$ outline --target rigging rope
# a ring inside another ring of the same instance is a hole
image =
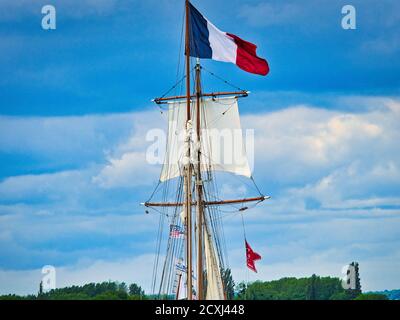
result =
[[[240,91],[245,91],[245,90],[236,85],[235,85],[221,77],[217,75],[214,72],[207,70],[203,65],[202,68],[204,70],[212,76],[213,76],[224,83],[234,88],[239,90]]]
[[[174,250],[168,250],[168,244],[167,247],[167,255],[164,263],[164,267],[161,274],[161,279],[158,281],[160,255],[163,242],[163,233],[166,220],[170,223],[175,221],[177,208],[175,210],[174,214],[171,219],[164,219],[169,217],[169,208],[163,208],[159,211],[152,207],[153,210],[160,213],[159,224],[157,235],[157,241],[155,257],[155,262],[153,267],[152,284],[152,292],[156,294],[156,287],[159,283],[158,297],[160,298],[162,294],[167,293],[168,289],[164,285],[168,285],[165,280],[167,279],[166,275],[164,274],[165,268],[170,269],[172,268],[166,266],[172,264],[173,259],[168,259],[168,256],[174,256]],[[184,31],[185,11],[183,6],[181,26],[180,43],[178,55],[178,62],[176,74],[176,79],[175,84],[161,97],[164,97],[174,89],[177,96],[177,90],[183,91],[183,83],[186,77],[183,67],[182,72],[183,76],[179,80],[179,76],[181,71],[181,57]],[[161,193],[161,197],[164,201],[169,198],[171,181],[167,181],[162,184]],[[181,196],[179,191],[181,188],[179,178],[177,184],[178,192],[175,194],[178,201]],[[161,181],[159,180],[158,184],[150,197],[150,201],[158,191]],[[159,104],[162,114],[163,110]],[[171,242],[168,236],[168,243]]]
[[[176,82],[173,86],[162,95],[159,99],[162,99],[163,98],[168,94],[180,84],[186,79],[186,75],[184,75],[181,79]]]
[[[245,242],[247,241],[246,234],[244,219],[243,213],[241,211],[241,218],[242,222],[243,234]],[[246,268],[246,282],[245,295],[245,299],[247,299],[247,289],[249,282],[249,270],[250,269]],[[246,258],[245,262],[247,266],[247,251],[246,253]]]
[[[153,271],[152,288],[154,294],[158,285],[158,296],[173,292],[174,287],[176,260],[182,257],[184,246],[184,241],[171,238],[168,230],[168,239],[166,243],[162,239],[165,232],[165,223],[182,226],[183,224],[181,220],[179,207],[169,208],[164,206],[160,211],[155,208],[151,208],[160,214],[157,238],[156,253],[155,262]],[[208,221],[212,230],[212,234],[221,268],[225,268],[229,266],[222,218],[226,218],[227,215],[222,216],[220,206],[208,206],[204,208],[204,219]],[[183,194],[183,178],[181,174],[179,179],[167,179],[162,185],[160,180],[155,189],[151,195],[149,201],[160,191],[160,195],[165,203],[169,199],[174,198],[177,203],[182,202]],[[171,91],[175,90],[175,96],[181,95],[184,87],[184,81],[186,78],[184,67],[181,69],[181,55],[183,39],[184,13],[183,15],[180,44],[178,59],[178,65],[176,75],[176,83],[159,98],[165,98]],[[215,173],[210,167],[206,170],[207,180],[203,180],[203,192],[205,201],[211,198],[219,199],[218,191],[219,191]],[[246,238],[245,228],[243,215],[244,205],[240,206],[232,204],[229,205],[236,210],[229,215],[241,214],[242,218],[242,224],[244,237]],[[201,69],[226,84],[240,91],[244,90],[203,67],[202,65]],[[166,254],[164,263],[160,263],[160,257],[161,249],[166,246]],[[206,123],[203,97],[201,97],[201,110],[203,119]],[[227,106],[220,116],[223,117],[233,106],[226,103]],[[262,195],[252,176],[251,179],[252,182],[260,195]],[[195,83],[195,73],[191,71],[192,83]],[[190,59],[190,69],[194,71],[193,63],[193,59]],[[179,117],[180,107],[172,112],[177,112]],[[159,265],[162,272],[158,279]],[[182,71],[183,76],[178,78]],[[223,101],[217,101],[223,105]],[[166,171],[170,170],[168,165]],[[192,108],[193,113],[196,108]],[[256,206],[259,202],[253,205]]]

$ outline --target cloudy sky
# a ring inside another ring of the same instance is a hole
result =
[[[160,168],[145,162],[146,131],[165,127],[165,117],[149,99],[161,95],[175,83],[178,64],[182,72],[182,53],[179,48],[184,1],[53,0],[57,13],[57,30],[46,31],[41,28],[41,8],[50,1],[4,0],[0,3],[0,207],[0,293],[32,293],[37,291],[43,265],[54,265],[57,271],[57,286],[107,280],[137,282],[149,290],[157,231],[158,215],[145,215],[139,203],[147,200],[157,182]],[[268,59],[271,71],[267,78],[248,74],[233,65],[205,60],[204,67],[253,93],[241,104],[242,126],[255,130],[256,147],[254,177],[263,192],[272,196],[272,200],[246,213],[246,230],[249,242],[264,257],[258,264],[259,274],[246,272],[240,216],[231,215],[224,219],[229,258],[235,280],[276,279],[286,276],[307,276],[314,274],[340,276],[342,266],[352,261],[359,261],[363,290],[395,289],[400,287],[400,75],[400,5],[398,1],[376,0],[350,1],[357,9],[357,30],[341,29],[341,9],[348,1],[328,0],[286,1],[203,0],[192,3],[218,27],[258,44],[258,54]],[[229,180],[219,183],[225,194],[240,192],[240,186]],[[205,75],[205,86],[215,88],[221,84]]]

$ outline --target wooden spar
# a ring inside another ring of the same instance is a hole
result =
[[[212,97],[225,96],[229,96],[246,97],[251,92],[247,91],[243,90],[244,91],[233,91],[221,92],[203,93],[199,96],[202,97]],[[168,97],[156,98],[151,101],[153,101],[158,104],[166,103],[169,101],[187,99],[187,95],[181,96],[183,95],[179,96],[174,96]],[[195,98],[198,96],[196,95],[190,95],[190,98]]]
[[[196,212],[197,250],[197,294],[198,300],[203,300],[203,204],[203,194],[200,162],[201,158],[201,151],[200,147],[201,139],[201,112],[200,108],[201,90],[200,75],[201,69],[199,61],[199,58],[197,58],[196,69],[196,122],[197,150],[196,161],[197,159],[196,168]]]
[[[246,198],[242,199],[224,200],[216,201],[212,201],[204,202],[204,204],[208,206],[215,205],[233,204],[238,203],[254,202],[258,201],[262,201],[270,199],[270,196],[260,196],[258,197]]]
[[[189,160],[185,167],[184,186],[184,193],[186,220],[186,251],[187,273],[187,300],[193,300],[192,274],[192,216],[191,207],[192,203],[191,196],[191,177],[192,175],[190,162]],[[191,119],[191,105],[190,70],[190,44],[189,15],[190,13],[189,0],[185,0],[186,23],[185,38],[186,69],[186,91],[187,113],[186,130],[189,130],[189,123]],[[187,153],[185,156],[190,160],[190,142],[187,140]]]
[[[203,201],[203,205],[206,206],[220,205],[237,204],[242,203],[262,201],[270,199],[270,196],[259,196],[261,197],[256,197],[240,199],[223,200],[215,201]],[[147,202],[142,204],[147,207],[173,207],[182,206],[185,204],[181,202]],[[193,206],[197,204],[196,202],[192,202]]]
[[[180,273],[178,277],[178,282],[176,294],[176,300],[180,299],[179,298],[180,288],[181,283],[182,273]]]

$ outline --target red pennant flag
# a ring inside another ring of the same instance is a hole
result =
[[[261,257],[258,253],[254,252],[248,243],[246,239],[245,242],[246,252],[247,266],[248,268],[257,273],[257,272],[254,261],[262,259],[261,258]]]

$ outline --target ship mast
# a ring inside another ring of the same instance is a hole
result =
[[[203,207],[204,209],[203,200],[203,185],[201,175],[201,150],[200,146],[201,140],[201,107],[200,105],[201,95],[200,71],[201,72],[200,60],[201,59],[197,58],[196,65],[195,82],[196,80],[196,135],[197,139],[196,156],[196,171],[195,169],[196,178],[195,182],[196,186],[196,214],[197,248],[197,292],[198,300],[203,300]]]
[[[186,288],[186,295],[188,300],[193,300],[193,262],[196,261],[196,291],[198,300],[205,300],[204,277],[204,268],[206,264],[207,254],[206,245],[207,235],[203,234],[206,229],[205,209],[209,207],[236,204],[244,204],[250,202],[261,202],[271,197],[262,195],[255,197],[239,199],[227,199],[223,200],[215,199],[205,199],[206,194],[201,175],[201,99],[204,97],[213,99],[222,96],[246,97],[249,92],[244,90],[224,92],[214,92],[208,93],[202,92],[201,83],[201,69],[199,57],[196,61],[195,72],[194,95],[191,91],[190,40],[191,33],[190,26],[190,5],[189,0],[185,0],[185,43],[186,87],[186,95],[182,95],[170,97],[163,96],[152,100],[158,104],[167,103],[170,101],[186,101],[185,135],[183,161],[183,197],[182,201],[172,202],[153,202],[150,200],[142,204],[148,207],[183,207],[184,223],[186,232],[185,243],[186,277],[187,277]],[[179,287],[183,275],[179,275],[176,298],[179,298]],[[192,99],[195,113],[193,119],[197,123],[192,123],[191,110]],[[192,129],[195,130],[193,149],[191,146]],[[195,216],[192,212],[192,207],[195,207]],[[246,206],[238,210],[247,210]],[[192,190],[196,195],[192,198]],[[195,253],[192,252],[195,247],[196,249]]]
[[[200,61],[198,57],[196,61],[195,76],[196,102],[196,140],[197,145],[194,156],[196,166],[195,169],[196,211],[196,222],[197,262],[197,294],[198,300],[203,300],[203,222],[203,210],[202,187],[200,156],[200,137],[201,133],[200,110],[201,89],[200,78]],[[192,272],[193,268],[192,261],[192,234],[193,226],[191,212],[192,201],[191,198],[191,182],[192,172],[190,160],[186,165],[184,181],[185,189],[185,208],[187,237],[186,241],[187,261],[187,291],[188,299],[192,300]],[[191,129],[191,107],[190,72],[190,50],[189,5],[189,1],[186,0],[185,4],[186,10],[186,39],[185,43],[186,51],[186,84],[187,114],[187,122],[186,126],[187,130]],[[190,142],[187,140],[187,156],[189,160],[191,157]],[[187,131],[187,138],[190,136]]]
[[[193,297],[192,276],[192,212],[191,208],[192,204],[191,195],[191,181],[192,173],[190,161],[190,141],[189,130],[191,130],[191,99],[190,76],[190,46],[189,13],[189,0],[185,0],[186,25],[185,32],[185,41],[186,63],[186,98],[187,106],[186,129],[186,137],[185,141],[186,145],[186,152],[185,156],[187,160],[184,167],[184,202],[185,204],[184,209],[186,220],[186,250],[187,272],[187,299],[191,301]]]

